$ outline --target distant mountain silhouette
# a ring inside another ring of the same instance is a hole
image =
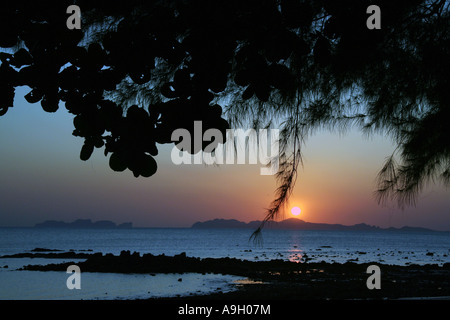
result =
[[[59,228],[82,229],[87,229],[85,228],[94,229],[117,229],[115,228],[124,229],[128,229],[132,228],[132,223],[128,222],[117,225],[113,222],[108,220],[103,220],[92,222],[91,219],[79,219],[69,223],[61,221],[49,220],[35,225],[36,228]]]
[[[436,232],[434,230],[418,227],[411,227],[393,228],[393,227],[384,229],[377,226],[373,226],[362,223],[349,226],[340,224],[312,223],[303,221],[303,220],[295,218],[290,218],[279,222],[273,221],[267,223],[265,228],[269,229],[292,230],[322,230],[345,231],[353,230],[358,231],[397,231],[420,232]],[[222,228],[257,229],[260,225],[261,221],[252,221],[248,223],[243,222],[233,219],[216,219],[203,222],[196,222],[190,227],[196,229]]]

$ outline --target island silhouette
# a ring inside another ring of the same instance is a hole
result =
[[[352,231],[395,231],[418,232],[450,232],[450,231],[441,231],[420,227],[416,227],[404,226],[400,228],[391,227],[387,228],[383,228],[363,223],[350,225],[319,223],[308,222],[297,218],[290,218],[280,221],[271,221],[267,222],[266,229],[283,230],[305,230]],[[126,222],[118,224],[108,220],[100,220],[95,222],[90,219],[78,219],[72,222],[68,222],[52,220],[47,220],[41,223],[35,224],[34,228],[57,228],[80,229],[133,229],[132,222]],[[260,226],[262,221],[258,220],[248,222],[244,222],[234,219],[225,219],[218,218],[210,220],[194,222],[189,229],[256,229]]]
[[[421,232],[438,232],[435,230],[419,227],[412,227],[406,226],[399,228],[390,227],[388,228],[382,228],[378,226],[374,226],[363,223],[352,225],[317,223],[307,222],[297,218],[290,218],[280,221],[272,221],[268,222],[266,227],[267,229],[288,230],[319,230],[342,231],[398,231]],[[251,229],[255,229],[259,227],[262,221],[252,221],[247,223],[234,219],[214,219],[206,221],[194,223],[190,228],[197,229],[206,229],[213,228],[224,229],[228,228]]]
[[[111,221],[107,220],[101,220],[94,222],[90,219],[77,219],[76,221],[70,222],[51,220],[43,221],[45,222],[35,224],[35,228],[59,228],[82,229],[117,229],[115,228],[122,229],[132,229],[132,223],[128,222],[117,224]]]

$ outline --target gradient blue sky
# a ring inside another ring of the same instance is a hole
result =
[[[108,160],[103,154],[103,150],[96,150],[90,160],[84,162],[79,159],[79,153],[84,140],[73,136],[73,117],[63,107],[54,114],[45,113],[38,104],[29,104],[22,98],[28,91],[28,87],[17,88],[15,107],[0,119],[0,226],[31,226],[45,220],[72,221],[79,218],[89,218],[95,221],[108,219],[118,223],[130,221],[137,227],[189,227],[194,222],[217,218],[237,219],[243,221],[262,220],[265,215],[264,209],[270,205],[277,185],[274,176],[263,176],[259,174],[260,165],[223,165],[219,167],[207,167],[203,165],[173,165],[169,157],[173,145],[160,146],[160,153],[157,158],[159,169],[152,178],[134,178],[131,172],[116,173],[109,169]],[[378,136],[368,139],[353,131],[341,137],[335,134],[324,132],[311,137],[304,149],[304,166],[300,171],[297,183],[287,211],[282,218],[290,217],[290,207],[299,206],[302,210],[299,218],[312,222],[349,224],[364,223],[385,227],[418,226],[441,230],[450,230],[450,194],[440,185],[430,186],[422,193],[416,207],[399,210],[393,204],[387,207],[378,205],[373,196],[376,175],[384,160],[394,150],[388,139]]]

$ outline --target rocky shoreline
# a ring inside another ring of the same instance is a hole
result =
[[[36,252],[14,255],[14,257],[34,257],[76,259],[85,259],[85,261],[58,263],[52,263],[45,265],[28,265],[18,270],[51,271],[66,271],[68,266],[72,264],[77,264],[83,272],[135,273],[146,274],[169,273],[212,273],[242,276],[246,280],[241,283],[235,284],[237,290],[230,292],[218,292],[201,296],[178,297],[172,299],[221,299],[246,300],[325,299],[395,299],[411,297],[450,297],[450,262],[440,266],[435,264],[399,266],[375,263],[381,269],[381,289],[369,290],[366,284],[368,277],[367,268],[372,263],[357,263],[353,262],[339,263],[317,262],[298,263],[281,260],[261,261],[251,261],[232,258],[202,258],[189,257],[184,253],[173,256],[132,253],[128,251],[122,251],[120,255],[96,253],[56,252]]]

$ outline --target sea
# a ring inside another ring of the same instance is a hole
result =
[[[450,262],[450,232],[406,231],[340,231],[263,230],[257,242],[250,238],[254,230],[248,229],[141,228],[123,229],[52,229],[30,228],[0,228],[0,300],[99,300],[110,299],[119,300],[176,297],[236,290],[239,285],[250,280],[234,275],[188,273],[178,274],[123,274],[80,272],[81,289],[69,289],[66,282],[71,275],[65,272],[17,270],[25,265],[57,263],[78,261],[73,259],[15,258],[6,258],[2,256],[23,253],[29,253],[36,248],[67,251],[111,253],[118,256],[123,249],[142,254],[149,253],[155,255],[164,254],[170,257],[184,252],[188,257],[209,258],[218,258],[227,257],[253,261],[266,261],[278,259],[299,263],[318,262],[331,262],[344,263],[349,261],[357,263],[370,262],[384,264],[402,265],[417,264],[421,265],[432,264],[442,265]]]

